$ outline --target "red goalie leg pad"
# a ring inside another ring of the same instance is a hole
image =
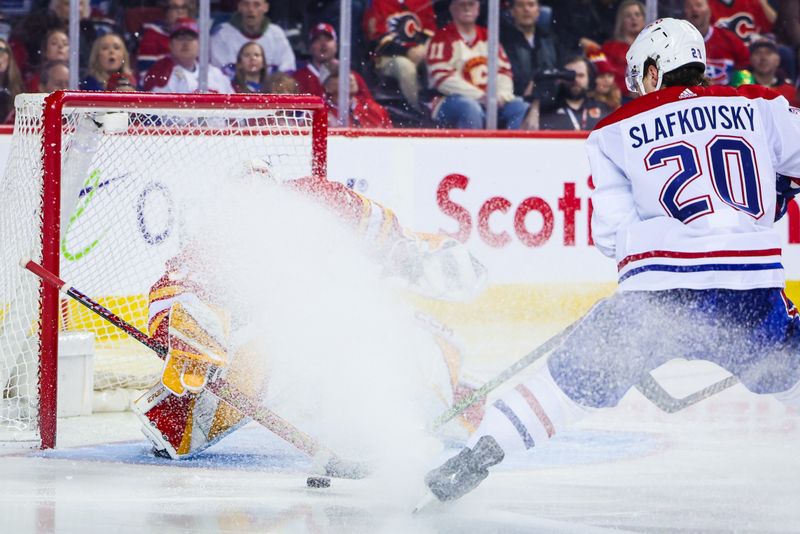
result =
[[[210,393],[188,394],[179,397],[172,394],[160,382],[134,404],[134,410],[142,421],[144,426],[143,431],[159,451],[165,451],[172,459],[179,459],[204,450],[247,422],[246,418],[237,411],[219,400]]]

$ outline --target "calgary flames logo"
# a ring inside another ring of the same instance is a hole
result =
[[[417,35],[422,29],[422,25],[420,20],[414,13],[404,12],[403,13],[390,17],[388,25],[390,31],[397,34],[401,40],[407,41],[411,41],[415,39]]]
[[[748,41],[755,32],[756,34],[756,27],[754,19],[751,14],[744,12],[740,12],[730,16],[718,19],[715,25],[723,27],[735,33],[741,40]]]
[[[486,89],[488,81],[488,62],[486,56],[479,56],[468,59],[464,64],[462,71],[463,77],[473,85],[481,89]]]

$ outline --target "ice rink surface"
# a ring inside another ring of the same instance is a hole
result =
[[[333,480],[330,489],[306,488],[309,460],[252,423],[193,460],[177,463],[152,457],[131,412],[59,420],[59,447],[52,451],[0,451],[0,533],[80,532],[85,533],[170,532],[406,533],[651,532],[800,532],[800,416],[771,398],[754,396],[739,385],[682,412],[670,415],[661,413],[636,392],[630,392],[617,409],[596,414],[542,449],[505,460],[475,492],[448,506],[436,504],[414,516],[410,512],[423,490],[422,482],[389,489],[385,480]],[[721,376],[716,368],[680,362],[658,370],[657,375],[674,395],[683,396]]]

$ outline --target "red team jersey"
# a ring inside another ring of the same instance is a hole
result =
[[[731,32],[725,29],[711,26],[705,38],[706,52],[706,75],[714,85],[728,85],[732,71],[746,68],[749,64],[750,53],[744,43]]]
[[[364,28],[368,39],[374,43],[376,53],[389,55],[402,53],[402,50],[423,44],[433,35],[436,30],[435,14],[430,0],[375,0],[365,13],[364,18]]]
[[[622,92],[622,94],[627,94],[628,91],[625,80],[627,65],[626,55],[630,45],[624,41],[610,40],[602,44],[602,51],[611,66],[616,83]]]
[[[293,74],[293,76],[298,85],[299,94],[310,94],[324,97],[325,93],[321,77],[322,73],[312,64],[308,63]],[[372,99],[372,94],[367,84],[361,75],[351,70],[351,74],[355,77],[359,90],[359,94],[362,94]]]
[[[772,23],[767,19],[759,0],[709,0],[709,4],[712,14],[711,20],[714,25],[726,28],[731,31],[743,41],[749,41],[758,36],[772,32]]]

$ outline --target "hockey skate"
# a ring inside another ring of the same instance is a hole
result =
[[[493,437],[487,435],[481,437],[473,449],[465,448],[457,455],[447,461],[441,466],[429,472],[425,478],[425,483],[436,498],[440,501],[451,501],[459,498],[476,488],[488,475],[488,468],[502,462],[505,453]]]

